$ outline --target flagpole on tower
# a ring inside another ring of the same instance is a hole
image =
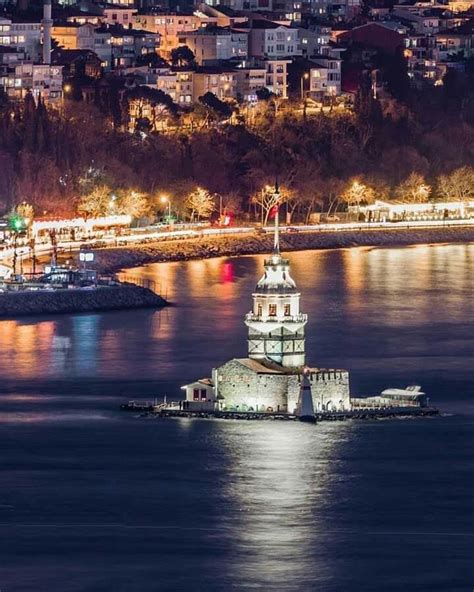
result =
[[[279,234],[279,197],[280,193],[278,184],[278,180],[276,180],[275,185],[275,193],[274,191],[275,199],[275,215],[274,238],[274,255],[280,255]]]

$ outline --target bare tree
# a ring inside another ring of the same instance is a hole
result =
[[[293,195],[291,191],[286,187],[282,187],[279,191],[275,191],[275,188],[269,185],[266,185],[255,193],[251,201],[261,207],[262,221],[263,227],[267,224],[269,215],[273,208],[289,201]]]
[[[424,177],[418,173],[412,172],[406,179],[399,184],[395,191],[396,197],[402,201],[413,203],[420,203],[428,201],[431,191],[431,186],[426,183]]]
[[[472,199],[474,196],[474,167],[464,166],[453,171],[449,174],[440,176],[437,181],[438,191],[445,199],[455,199],[461,201]]]

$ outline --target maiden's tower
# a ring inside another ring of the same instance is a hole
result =
[[[346,370],[313,368],[306,366],[305,329],[308,320],[306,315],[300,311],[300,294],[290,272],[290,263],[280,254],[278,212],[275,213],[274,246],[271,256],[264,262],[264,273],[253,292],[253,308],[244,318],[248,329],[248,357],[233,359],[212,371],[212,379],[203,379],[182,388],[187,390],[186,400],[218,405],[220,409],[240,411],[266,411],[295,413],[304,373],[309,380],[315,411],[349,410],[351,406],[349,390],[349,375]]]

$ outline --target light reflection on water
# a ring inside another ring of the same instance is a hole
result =
[[[224,524],[234,525],[229,534],[232,539],[232,544],[246,559],[239,567],[239,577],[244,581],[258,582],[262,585],[286,581],[289,567],[298,575],[299,587],[305,581],[314,581],[314,565],[327,525],[324,519],[324,510],[330,503],[332,492],[332,483],[335,477],[334,469],[340,445],[347,440],[351,425],[344,425],[341,430],[333,426],[325,425],[315,430],[313,426],[267,423],[257,427],[250,425],[238,425],[222,429],[219,440],[230,462],[224,485],[224,494],[229,505],[238,509],[238,523],[234,523],[235,513],[228,522],[224,517]],[[319,573],[318,577],[329,575]],[[331,570],[327,564],[324,569]]]

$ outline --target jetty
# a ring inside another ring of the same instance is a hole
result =
[[[193,410],[176,408],[176,404],[158,404],[154,401],[130,401],[119,406],[120,410],[138,413],[137,417],[157,419],[170,418],[187,418],[264,421],[294,421],[299,420],[298,415],[281,412],[247,412],[216,410]],[[410,406],[408,407],[396,407],[357,409],[342,411],[315,412],[314,417],[316,422],[329,421],[333,422],[351,420],[368,420],[425,417],[439,416],[439,410],[434,407],[420,407]]]
[[[119,282],[114,280],[101,280],[92,285],[52,285],[46,282],[38,282],[4,283],[0,285],[0,318],[12,318],[36,315],[95,312],[147,308],[160,308],[169,304],[166,300],[148,288],[130,283]]]

